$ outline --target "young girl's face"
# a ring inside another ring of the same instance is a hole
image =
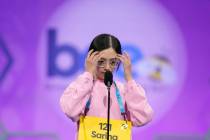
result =
[[[101,56],[98,61],[97,64],[96,73],[96,77],[100,80],[104,80],[104,75],[106,71],[110,71],[113,72],[117,66],[119,62],[120,61],[116,58],[117,54],[114,50],[113,48],[109,48],[107,49],[106,49],[100,52]]]

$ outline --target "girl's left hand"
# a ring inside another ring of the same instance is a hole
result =
[[[132,80],[132,75],[131,62],[130,55],[129,57],[128,53],[124,52],[126,53],[123,53],[123,55],[119,54],[117,54],[117,58],[120,59],[123,64],[124,72],[125,79],[128,80],[126,81]]]

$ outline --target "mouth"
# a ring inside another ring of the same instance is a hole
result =
[[[105,72],[101,72],[102,79],[103,77],[104,79]]]
[[[106,72],[107,71],[101,71],[100,74],[103,79],[104,77],[104,76]]]

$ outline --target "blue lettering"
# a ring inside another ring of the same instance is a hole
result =
[[[48,49],[49,53],[48,58],[48,75],[51,76],[60,75],[58,76],[63,76],[63,77],[72,75],[77,72],[77,71],[79,68],[79,54],[77,50],[74,48],[77,48],[70,45],[65,44],[61,46],[57,46],[56,41],[56,30],[52,29],[50,29],[48,33],[49,38],[48,39]],[[55,62],[56,58],[64,52],[69,54],[69,55],[73,57],[73,62],[72,67],[67,68],[69,69],[62,70],[57,66]]]
[[[87,52],[87,48],[85,51],[79,52],[78,51],[75,46],[67,44],[59,45],[56,42],[56,30],[54,29],[49,29],[48,34],[48,65],[47,74],[50,76],[60,76],[64,77],[73,75],[74,74],[80,70],[84,70],[85,59]],[[130,54],[132,63],[134,66],[143,56],[141,51],[138,46],[127,44],[123,44],[122,47],[127,52]],[[66,69],[62,69],[57,65],[56,64],[56,60],[58,57],[58,56],[64,54],[62,53],[66,53],[73,58],[73,64],[67,68]],[[118,77],[123,79],[124,75],[123,69],[122,65],[121,65],[117,73],[117,75]],[[133,75],[134,77],[138,76],[138,71],[135,71],[135,68],[133,71]]]

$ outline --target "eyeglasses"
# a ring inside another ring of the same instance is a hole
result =
[[[107,64],[107,60],[108,62],[108,63],[111,68],[115,68],[119,63],[120,62],[119,59],[115,58],[108,60],[102,59],[97,62],[97,66],[101,68],[105,68]]]

